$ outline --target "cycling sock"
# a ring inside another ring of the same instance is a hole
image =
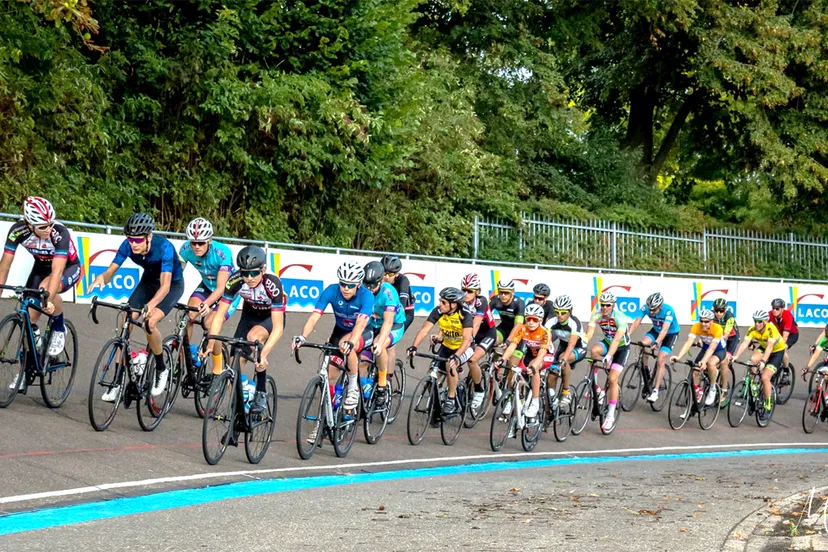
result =
[[[258,370],[256,373],[256,392],[267,392],[266,381],[267,383],[266,376],[266,369],[259,372]]]
[[[378,371],[378,380],[377,385],[380,387],[385,387],[387,384],[387,371]]]
[[[608,415],[612,416],[615,412],[617,401],[610,401],[609,404],[608,411]]]
[[[217,355],[212,355],[213,364],[212,371],[213,375],[220,375],[222,372],[222,366],[223,362],[221,352]]]
[[[153,356],[155,356],[155,360],[156,370],[159,372],[166,371],[167,367],[164,362],[163,356],[163,352],[162,354],[157,354]]]
[[[357,375],[353,375],[355,376],[349,376],[348,379],[348,389],[349,391],[353,389],[358,389],[359,379]]]
[[[484,390],[482,379],[481,380],[481,381],[477,383],[474,383],[474,391],[477,392],[483,392]]]
[[[52,331],[61,332],[65,332],[64,315],[62,312],[54,317],[52,324]]]

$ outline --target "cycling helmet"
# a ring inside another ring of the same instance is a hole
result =
[[[532,303],[526,306],[525,311],[525,318],[533,317],[543,321],[544,313],[543,307],[537,304]]]
[[[752,317],[755,322],[766,321],[770,320],[769,319],[769,315],[767,311],[763,310],[758,310],[754,312]]]
[[[266,253],[262,248],[254,245],[250,245],[241,249],[237,255],[236,261],[239,269],[242,270],[253,270],[264,267],[266,263]]]
[[[481,291],[481,283],[478,275],[474,273],[471,273],[464,276],[461,282],[461,289],[469,289],[477,291]]]
[[[382,257],[381,261],[384,271],[388,273],[396,274],[400,272],[402,267],[401,260],[396,256],[390,255],[386,255]]]
[[[510,292],[514,292],[515,288],[515,284],[513,280],[498,280],[498,292],[503,292],[505,291]]]
[[[654,310],[659,308],[664,302],[663,296],[658,292],[656,292],[647,297],[646,302],[647,307]]]
[[[381,283],[384,273],[384,268],[382,263],[378,261],[371,261],[364,266],[363,273],[364,271],[363,283],[367,286],[372,288]]]
[[[780,298],[775,298],[771,303],[772,308],[785,308],[786,304],[784,300]]]
[[[564,311],[565,310],[572,311],[572,301],[570,296],[566,295],[561,295],[556,298],[553,303],[553,309],[558,310]]]
[[[715,310],[719,310],[726,309],[727,307],[727,300],[723,298],[717,298],[713,303],[713,309]]]
[[[362,282],[364,278],[364,272],[360,264],[348,261],[339,266],[337,270],[337,276],[340,283],[352,283],[357,284]]]
[[[549,286],[543,283],[538,283],[540,284],[535,285],[533,289],[533,293],[538,296],[547,297],[551,294],[551,290]]]
[[[714,318],[714,314],[711,310],[707,309],[702,309],[699,313],[699,319],[702,320],[711,320],[711,322]]]
[[[206,241],[213,237],[213,233],[214,233],[212,224],[206,219],[200,217],[192,220],[188,225],[186,229],[186,235],[189,241]]]
[[[124,226],[124,234],[127,236],[145,236],[150,234],[154,229],[154,225],[151,215],[144,213],[135,213],[128,218]]]
[[[616,297],[613,293],[608,291],[605,291],[600,294],[599,301],[601,303],[607,303],[616,304]]]
[[[56,215],[52,204],[47,200],[41,197],[29,196],[24,202],[23,210],[25,221],[34,226],[39,226],[52,224],[55,220]]]
[[[464,299],[464,293],[460,289],[452,287],[446,287],[440,291],[440,298],[444,299],[450,303],[461,303]]]

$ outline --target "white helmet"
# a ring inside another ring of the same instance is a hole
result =
[[[647,297],[646,302],[647,307],[654,310],[659,308],[664,302],[663,296],[658,292],[656,292]]]
[[[34,226],[38,226],[51,224],[55,221],[56,215],[52,204],[47,200],[41,197],[29,196],[24,202],[23,208],[25,221]]]
[[[544,311],[542,307],[537,304],[533,303],[526,306],[525,311],[525,318],[532,317],[537,318],[541,320],[544,318]]]
[[[192,220],[188,225],[186,229],[186,235],[189,241],[205,241],[212,238],[214,232],[212,224],[206,219],[200,217]]]
[[[754,321],[758,322],[761,321],[768,321],[769,319],[769,315],[767,311],[763,310],[758,310],[754,312],[752,317]]]
[[[515,288],[515,284],[513,280],[499,280],[497,285],[498,289],[498,292],[507,291],[514,292]]]
[[[600,294],[599,300],[600,303],[610,303],[615,304],[617,300],[615,295],[611,292],[605,291]]]
[[[699,313],[699,319],[702,320],[713,320],[714,318],[714,314],[712,310],[708,309],[702,309]]]
[[[562,295],[553,300],[553,308],[556,310],[567,310],[572,311],[572,301],[570,296],[566,295]]]
[[[461,285],[461,289],[467,289],[479,291],[481,290],[481,282],[477,273],[471,273],[466,275],[462,278]]]
[[[337,271],[337,277],[341,283],[350,283],[357,284],[362,283],[364,276],[364,272],[362,266],[357,263],[348,261],[340,265]]]

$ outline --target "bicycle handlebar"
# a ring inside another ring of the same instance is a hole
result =
[[[188,305],[181,303],[176,303],[173,308],[181,312],[182,316],[186,313],[194,312],[195,313],[200,313],[200,307],[192,307]],[[205,326],[204,316],[202,316],[198,321],[198,323],[205,331],[210,329]],[[179,324],[181,319],[179,317]]]
[[[409,363],[412,369],[415,369],[414,362],[414,358],[417,357],[425,358],[431,360],[442,362],[449,362],[450,358],[441,357],[438,355],[425,353],[415,352],[414,355],[409,356]]]
[[[41,300],[45,300],[48,298],[49,294],[47,290],[43,288],[27,288],[24,286],[20,286],[0,285],[0,289],[12,291],[15,294],[22,297],[31,296],[39,296]]]
[[[645,344],[639,341],[640,342],[631,342],[631,344],[639,347],[643,349],[642,353],[647,356],[655,357],[658,355],[647,350],[651,349],[655,343]]]
[[[230,345],[235,348],[248,347],[252,347],[254,350],[254,358],[250,359],[257,364],[260,360],[260,354],[263,344],[259,341],[250,341],[239,338],[228,337],[219,335],[208,334],[204,336],[205,347],[210,340],[219,341]]]
[[[90,311],[90,316],[95,324],[99,324],[97,317],[97,307],[101,306],[132,314],[134,313],[139,314],[143,313],[143,309],[138,309],[129,305],[128,303],[120,303],[118,304],[105,302],[98,300],[97,296],[93,296],[92,301],[92,307]],[[133,322],[130,317],[130,322]],[[136,323],[137,325],[141,324]]]
[[[299,347],[293,350],[295,359],[298,364],[303,364],[299,356],[299,349],[303,347],[307,347],[321,350],[327,352],[339,352],[339,347],[328,343],[322,344],[306,342]]]

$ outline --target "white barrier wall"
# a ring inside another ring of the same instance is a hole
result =
[[[712,302],[719,297],[726,298],[740,326],[751,325],[751,314],[758,309],[770,309],[770,300],[779,297],[788,302],[799,324],[806,327],[823,327],[828,321],[828,289],[824,285],[727,280],[707,280],[699,279],[541,270],[418,260],[404,260],[403,272],[408,275],[416,301],[416,315],[426,315],[436,303],[436,294],[445,286],[459,286],[463,274],[475,272],[480,276],[486,295],[494,290],[498,279],[512,278],[517,283],[517,296],[531,298],[534,284],[545,282],[552,288],[553,296],[565,293],[573,298],[575,314],[585,321],[601,292],[607,290],[614,292],[618,299],[618,307],[628,315],[635,316],[640,306],[649,294],[659,290],[676,311],[681,325],[695,322],[700,308],[711,308]],[[268,269],[281,277],[288,299],[288,310],[310,312],[324,287],[336,282],[336,267],[347,259],[365,263],[374,257],[273,249],[268,249]],[[107,268],[123,240],[123,236],[83,232],[73,232],[85,273],[73,293],[68,291],[63,297],[81,303],[88,303],[92,300],[87,290],[93,279]],[[141,269],[127,260],[109,285],[97,295],[104,300],[126,300],[140,279]],[[8,284],[24,284],[32,262],[29,255],[19,248],[11,270]],[[185,299],[201,280],[196,270],[189,265],[185,271]],[[6,236],[11,222],[0,222],[0,235]],[[243,246],[229,245],[234,254]],[[172,240],[178,249],[182,240]]]

